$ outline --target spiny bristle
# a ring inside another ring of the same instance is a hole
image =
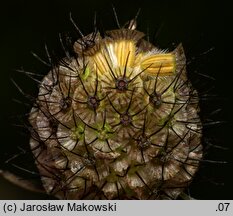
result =
[[[183,48],[181,44],[172,52],[161,50],[143,39],[144,34],[134,29],[136,25],[131,24],[128,30],[124,28],[106,32],[105,37],[101,37],[97,31],[85,36],[75,42],[73,47],[78,57],[70,57],[69,54],[45,76],[40,85],[38,97],[31,111],[29,119],[33,129],[32,136],[30,143],[41,177],[46,192],[62,199],[176,199],[179,195],[191,182],[199,166],[199,162],[202,158],[202,147],[201,143],[202,125],[198,115],[198,95],[186,76],[186,61]]]

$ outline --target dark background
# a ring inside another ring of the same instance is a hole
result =
[[[73,18],[85,35],[93,31],[93,21],[94,13],[97,12],[97,21],[100,27],[107,30],[117,28],[112,9],[112,4],[115,6],[120,23],[123,24],[134,16],[141,7],[141,12],[138,18],[138,29],[148,33],[153,43],[161,48],[172,48],[180,42],[184,45],[187,57],[191,63],[188,65],[189,75],[200,94],[217,95],[214,97],[210,97],[208,101],[202,100],[201,105],[202,111],[201,115],[204,120],[225,121],[212,127],[207,127],[204,131],[204,137],[214,144],[228,148],[225,149],[206,146],[205,159],[217,161],[227,161],[227,164],[211,163],[203,162],[200,170],[190,188],[189,192],[195,199],[233,199],[232,180],[232,128],[232,81],[233,65],[232,44],[233,36],[232,32],[233,20],[231,8],[227,1],[179,0],[174,1],[162,0],[148,0],[134,1],[128,0],[120,1],[114,0],[110,1],[104,0],[69,0],[31,1],[15,0],[1,5],[0,14],[1,29],[0,64],[0,141],[0,169],[8,169],[22,175],[21,171],[4,162],[19,151],[19,147],[25,148],[28,144],[29,137],[24,135],[25,130],[15,126],[20,124],[21,118],[31,109],[27,105],[14,102],[14,98],[23,102],[27,102],[10,80],[14,79],[25,92],[35,95],[37,91],[37,84],[22,74],[18,74],[14,69],[24,68],[25,70],[32,71],[45,75],[49,70],[30,54],[31,50],[40,56],[45,57],[44,46],[46,42],[50,50],[61,53],[61,48],[58,38],[58,33],[70,32],[74,37],[78,37],[69,19],[69,12],[72,12]],[[29,192],[10,183],[0,177],[0,199],[47,199],[47,196]],[[33,166],[30,158],[23,162],[29,167]],[[210,112],[221,109],[219,113],[209,116]],[[214,78],[215,80],[206,78],[206,75]],[[196,75],[201,72],[204,76]],[[21,161],[15,162],[20,164]]]

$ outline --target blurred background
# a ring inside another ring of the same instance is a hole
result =
[[[232,41],[233,37],[232,30],[232,15],[231,6],[226,1],[178,0],[152,0],[126,0],[122,1],[118,0],[55,0],[39,1],[13,0],[5,1],[1,8],[0,18],[1,30],[0,36],[1,38],[0,59],[1,66],[0,93],[0,169],[6,169],[30,179],[34,180],[34,176],[15,166],[24,167],[35,172],[32,158],[28,153],[8,163],[9,158],[19,153],[23,153],[28,148],[29,136],[26,129],[20,126],[31,108],[27,100],[12,83],[11,78],[21,87],[24,92],[33,95],[37,95],[37,83],[24,75],[17,73],[15,69],[23,69],[44,75],[48,73],[48,68],[32,56],[31,51],[42,57],[46,57],[44,47],[46,42],[49,49],[58,56],[63,56],[58,34],[71,34],[75,39],[79,37],[77,33],[69,20],[70,11],[75,21],[84,34],[92,33],[94,16],[96,12],[98,26],[103,30],[107,30],[117,28],[113,12],[112,5],[115,7],[119,21],[122,25],[135,16],[139,8],[142,8],[138,20],[138,29],[148,34],[149,38],[156,46],[172,50],[178,43],[183,42],[188,61],[188,70],[190,78],[201,95],[209,94],[208,101],[203,97],[201,104],[201,115],[204,120],[223,121],[224,123],[206,127],[204,133],[205,145],[205,159],[213,161],[226,161],[228,164],[203,162],[199,171],[187,192],[196,199],[233,199],[232,180],[232,128],[232,66]],[[12,184],[0,177],[0,199],[51,199],[51,197],[27,191]],[[219,146],[214,148],[212,144]]]

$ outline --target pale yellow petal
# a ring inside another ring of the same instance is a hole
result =
[[[134,66],[135,54],[136,49],[135,44],[133,41],[127,40],[122,40],[114,43],[114,50],[117,58],[118,66],[120,67],[124,67],[127,63],[127,67],[132,67]]]
[[[175,71],[176,67],[176,64],[175,55],[171,53],[163,53],[159,54],[156,54],[149,56],[142,60],[141,64],[140,65],[143,71],[144,70],[145,70],[145,74],[152,75],[157,75],[159,72],[159,75],[173,75]]]

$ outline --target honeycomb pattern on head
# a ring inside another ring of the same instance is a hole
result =
[[[30,145],[36,160],[36,164],[41,175],[41,179],[46,192],[62,199],[176,199],[191,182],[199,166],[199,162],[202,157],[202,148],[201,141],[202,127],[198,112],[198,95],[188,79],[186,72],[186,58],[181,44],[172,52],[161,50],[142,38],[144,34],[132,28],[122,28],[117,30],[107,31],[103,37],[98,32],[94,32],[76,41],[72,48],[77,55],[62,59],[58,65],[54,66],[42,80],[36,102],[30,113],[29,121],[32,126]]]

